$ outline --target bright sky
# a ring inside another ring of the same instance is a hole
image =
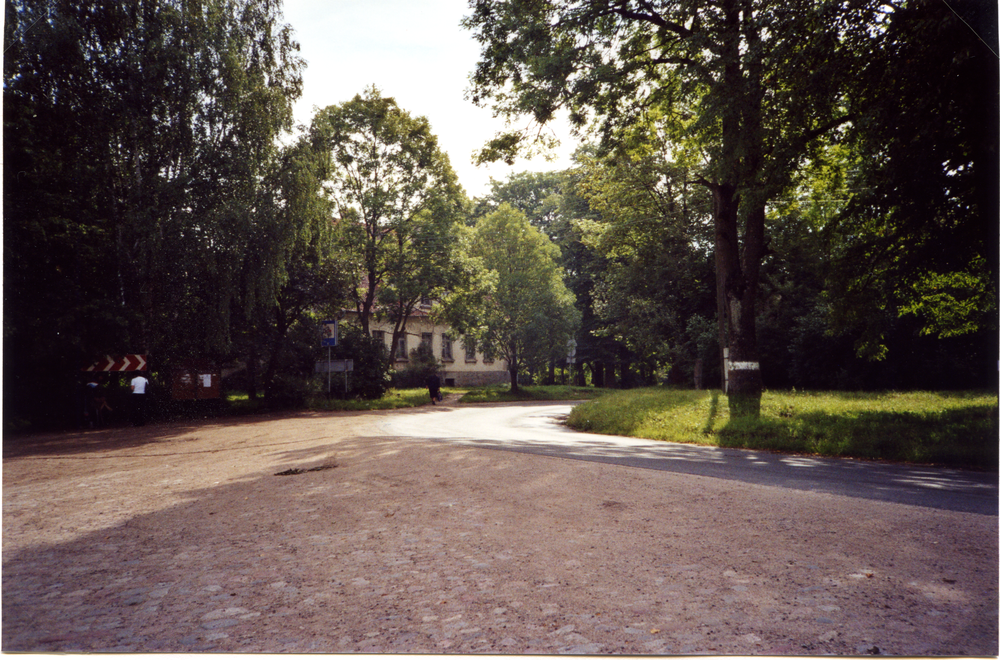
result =
[[[508,167],[502,163],[478,167],[472,164],[472,154],[503,128],[503,120],[493,119],[491,110],[479,108],[463,97],[480,51],[470,32],[459,27],[461,18],[470,13],[466,0],[284,0],[284,20],[293,27],[306,63],[303,94],[294,109],[297,124],[309,125],[315,109],[348,101],[374,83],[385,97],[394,97],[399,107],[413,115],[426,117],[470,198],[488,193],[490,177],[504,181],[511,172],[565,169],[576,144],[565,127],[555,133],[563,143],[554,162],[540,157]]]

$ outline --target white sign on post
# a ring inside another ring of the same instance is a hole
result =
[[[315,373],[328,373],[353,372],[354,368],[354,362],[351,358],[347,360],[339,359],[338,360],[318,361],[315,364]]]

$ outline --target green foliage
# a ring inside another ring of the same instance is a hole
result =
[[[668,367],[673,381],[691,383],[695,359],[716,359],[717,348],[709,358],[710,349],[703,345],[705,326],[697,324],[692,335],[686,331],[693,318],[714,317],[715,287],[711,257],[711,201],[704,187],[691,184],[692,173],[671,157],[667,144],[644,142],[631,151],[623,149],[601,158],[582,157],[576,186],[578,191],[600,215],[600,220],[580,220],[575,222],[582,243],[602,259],[603,268],[592,274],[594,285],[591,292],[595,314],[604,323],[599,332],[623,344],[636,359],[657,369]]]
[[[518,390],[517,376],[522,368],[532,364],[544,364],[555,351],[563,351],[579,320],[572,294],[566,289],[558,263],[559,249],[518,211],[503,203],[498,210],[479,219],[473,229],[464,235],[464,249],[470,258],[478,261],[481,270],[489,275],[479,279],[477,285],[454,291],[443,299],[439,314],[461,333],[473,339],[481,350],[507,362],[511,375],[512,390]]]
[[[479,0],[463,23],[482,45],[470,92],[474,102],[489,105],[507,118],[529,113],[542,125],[564,109],[579,129],[593,117],[606,150],[632,146],[636,133],[653,128],[697,158],[684,164],[698,168],[692,180],[711,190],[718,305],[731,355],[739,361],[758,361],[755,308],[761,263],[766,251],[765,220],[768,204],[792,185],[795,171],[815,147],[817,139],[851,120],[842,90],[851,82],[851,70],[865,58],[864,46],[881,13],[879,2],[815,3],[810,0],[701,3],[653,3],[637,0],[609,4],[595,0],[546,2]],[[729,385],[752,396],[758,396],[762,385],[757,371],[748,371]],[[516,140],[505,145],[516,150]]]
[[[245,272],[259,275],[243,281],[245,317],[240,323],[248,353],[247,362],[252,365],[260,355],[264,358],[263,387],[268,398],[274,398],[282,388],[275,382],[279,376],[287,380],[296,361],[283,359],[289,333],[298,332],[307,351],[314,353],[320,318],[334,315],[345,303],[349,277],[341,256],[333,249],[329,204],[320,193],[322,165],[321,154],[317,154],[304,139],[284,149],[264,184],[265,191],[270,194],[262,201],[252,249],[247,251]],[[256,393],[256,364],[250,374],[251,393]],[[305,391],[301,386],[293,389]]]
[[[563,215],[563,196],[565,188],[565,174],[558,172],[523,172],[511,174],[506,181],[501,182],[491,179],[491,191],[487,197],[475,200],[474,219],[495,211],[504,203],[524,213],[530,223],[558,244],[559,236],[567,223]]]
[[[388,369],[389,360],[388,351],[381,340],[368,334],[353,324],[340,324],[341,333],[339,342],[336,348],[335,359],[350,359],[354,361],[354,371],[348,376],[349,390],[345,397],[366,400],[376,400],[382,398],[391,385],[391,379]],[[333,394],[338,395],[343,393],[334,387]]]
[[[364,332],[369,332],[372,319],[384,319],[393,325],[392,346],[405,330],[406,320],[424,296],[436,297],[442,290],[457,285],[464,272],[456,253],[458,230],[464,220],[466,199],[446,155],[439,147],[426,118],[414,118],[373,87],[348,102],[319,110],[313,120],[309,137],[315,149],[326,154],[327,161],[323,189],[332,204],[337,220],[337,249],[345,256],[356,278],[350,294]]]
[[[868,60],[849,91],[858,118],[848,135],[856,164],[846,185],[854,193],[835,228],[838,241],[836,268],[831,279],[831,301],[837,326],[858,336],[858,352],[872,359],[885,359],[891,352],[888,340],[901,315],[911,315],[920,332],[945,338],[976,334],[985,338],[996,333],[997,236],[1000,123],[998,57],[976,36],[987,28],[995,35],[997,10],[993,4],[962,1],[951,3],[908,2],[897,5],[886,16]]]
[[[69,375],[96,356],[111,353],[145,353],[162,365],[180,357],[223,357],[232,348],[232,319],[243,311],[245,281],[269,278],[268,272],[245,273],[245,257],[258,230],[261,181],[275,152],[276,137],[291,126],[291,103],[301,93],[300,61],[289,27],[281,24],[280,4],[262,0],[151,1],[99,2],[18,0],[6,5],[4,72],[4,221],[5,345],[18,359],[4,365],[7,383],[15,393],[5,404],[22,409],[50,399],[55,374]]]
[[[423,344],[410,351],[408,363],[404,369],[395,371],[392,376],[392,384],[394,388],[399,389],[426,387],[426,382],[430,376],[436,374],[440,377],[442,366],[435,357],[432,350]]]
[[[726,397],[717,391],[699,391],[656,388],[618,392],[575,407],[567,423],[577,430],[697,444],[833,456],[939,464],[997,470],[997,399],[995,394],[970,392],[958,393],[917,392],[901,393],[783,392],[767,391],[762,398],[760,419],[730,418]]]
[[[918,276],[912,285],[910,301],[900,307],[900,315],[915,314],[925,319],[921,334],[938,336],[945,338],[975,333],[988,317],[984,312],[997,311],[996,292],[990,285],[990,279],[985,260],[977,255],[969,265],[967,269],[949,273],[926,272]]]

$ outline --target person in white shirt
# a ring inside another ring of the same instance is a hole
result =
[[[149,381],[140,372],[131,381],[131,391],[133,395],[132,400],[133,423],[140,426],[145,424],[147,415],[146,406],[148,396],[146,391]]]

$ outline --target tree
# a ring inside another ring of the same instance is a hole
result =
[[[510,374],[512,391],[518,391],[518,376],[522,367],[533,362],[543,362],[548,359],[553,346],[565,347],[567,340],[572,337],[579,319],[572,294],[565,287],[558,264],[559,248],[528,222],[524,214],[503,203],[497,210],[479,219],[474,227],[466,233],[466,251],[488,275],[477,288],[453,291],[443,302],[444,315],[458,332],[468,335],[486,353],[506,360]]]
[[[538,228],[553,240],[558,241],[556,233],[560,228],[561,206],[564,187],[563,174],[559,172],[522,172],[510,174],[506,181],[498,181],[491,179],[491,189],[489,195],[484,198],[476,200],[475,216],[479,217],[495,210],[502,204],[506,203],[525,214],[531,224]]]
[[[650,372],[666,366],[672,382],[690,381],[696,359],[703,356],[686,330],[694,316],[713,316],[711,199],[704,187],[691,183],[691,175],[686,165],[673,159],[669,144],[648,136],[603,157],[583,158],[577,190],[600,215],[600,219],[575,223],[583,231],[583,242],[604,258],[603,267],[595,275],[595,308],[604,325],[602,332],[616,338]]]
[[[291,126],[291,104],[301,91],[301,63],[290,27],[281,24],[280,3],[269,0],[128,0],[124,2],[65,0],[16,0],[6,4],[4,75],[5,341],[19,359],[5,364],[6,383],[27,402],[47,400],[54,374],[70,374],[98,354],[144,352],[159,366],[183,357],[219,357],[231,351],[231,318],[244,299],[241,281],[266,278],[266,272],[245,277],[243,257],[254,230],[260,180],[276,148],[276,137]]]
[[[1000,73],[996,51],[996,4],[957,0],[951,3],[905,2],[889,13],[867,66],[860,70],[850,94],[860,116],[849,135],[854,167],[845,187],[854,193],[831,231],[837,233],[837,269],[831,282],[833,309],[838,327],[858,335],[857,352],[878,361],[888,357],[888,337],[899,315],[913,315],[923,334],[945,338],[979,334],[983,361],[995,364],[996,328],[998,182],[1000,178],[1000,116],[998,88]]]
[[[462,272],[456,256],[459,227],[464,218],[466,199],[445,153],[441,151],[425,117],[414,118],[373,87],[348,102],[320,110],[314,118],[309,136],[314,148],[329,154],[323,190],[332,202],[337,219],[338,247],[347,257],[357,276],[352,298],[364,333],[369,334],[371,320],[385,318],[393,325],[392,347],[405,331],[406,320],[422,299],[448,288]]]
[[[574,125],[582,128],[593,114],[606,144],[649,111],[656,110],[681,139],[701,149],[707,158],[699,181],[713,193],[714,243],[719,310],[732,366],[729,401],[732,415],[758,415],[761,387],[755,320],[760,263],[767,250],[765,225],[767,204],[790,185],[792,174],[819,137],[850,121],[843,94],[853,64],[862,58],[869,27],[875,25],[877,3],[817,3],[810,0],[704,0],[693,2],[631,0],[609,3],[596,0],[548,2],[477,0],[464,22],[483,46],[470,91],[474,103],[492,104],[496,111],[507,116],[530,114],[542,125],[565,109]],[[524,143],[524,135],[507,133],[494,139],[481,154],[483,158],[511,158]]]
[[[248,358],[250,394],[255,397],[257,354],[265,356],[263,383],[266,397],[272,400],[276,393],[275,380],[282,362],[282,353],[290,333],[297,325],[318,326],[316,315],[330,316],[344,304],[349,279],[339,254],[333,247],[333,234],[329,201],[320,193],[325,170],[325,153],[317,153],[305,138],[283,149],[262,187],[271,194],[260,200],[257,228],[245,257],[244,274],[269,273],[270,277],[244,281],[244,293],[249,299],[243,307],[251,312],[243,321],[248,331],[247,343],[252,349]]]

